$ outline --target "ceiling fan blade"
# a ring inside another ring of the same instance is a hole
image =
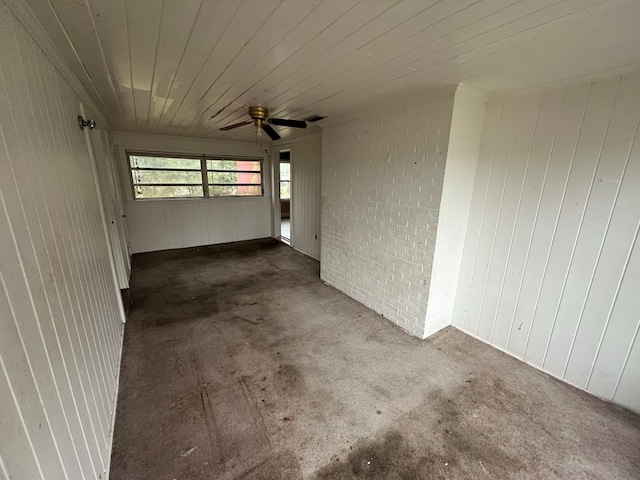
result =
[[[271,139],[271,140],[275,141],[281,138],[279,134],[269,125],[263,122],[262,127],[263,129]]]
[[[290,127],[299,128],[303,128],[303,130],[307,126],[305,121],[297,120],[286,119],[272,118],[271,117],[267,120],[274,125]]]
[[[246,121],[227,126],[220,128],[221,131],[225,131],[229,130],[243,126],[253,123],[253,120],[248,120]]]

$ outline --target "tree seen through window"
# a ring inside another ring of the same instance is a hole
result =
[[[128,154],[135,199],[158,198],[183,198],[245,196],[262,196],[262,162],[258,159],[243,159],[209,158],[202,156],[167,157],[161,156]]]

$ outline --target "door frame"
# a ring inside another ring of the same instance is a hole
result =
[[[116,241],[113,236],[116,225],[112,220],[113,216],[113,204],[107,200],[109,197],[108,188],[105,188],[105,174],[100,172],[105,170],[98,165],[105,165],[105,149],[103,144],[105,139],[101,131],[85,127],[84,131],[88,154],[90,160],[94,182],[103,228],[115,293],[119,299],[121,293],[119,271],[123,265],[116,262],[124,262],[122,255],[116,255],[120,248],[118,235],[116,231]],[[126,317],[122,301],[117,302],[122,323],[126,323]],[[87,118],[84,104],[80,101],[79,106],[80,112],[83,118]],[[107,157],[107,165],[112,164]]]
[[[290,164],[290,211],[289,215],[290,221],[290,231],[289,246],[294,247],[294,224],[293,220],[295,208],[294,203],[293,179],[294,177],[294,144],[279,144],[272,147],[271,163],[272,183],[272,237],[281,240],[281,215],[280,192],[280,151],[290,151],[290,157],[289,162]]]

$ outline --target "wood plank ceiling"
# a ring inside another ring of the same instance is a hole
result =
[[[251,126],[220,133],[219,127],[247,119],[248,105],[265,105],[273,116],[302,119],[314,114],[327,116],[327,122],[344,119],[373,102],[387,103],[460,82],[494,93],[526,92],[640,69],[640,3],[636,0],[242,0],[25,0],[60,53],[117,130],[251,141],[255,132]],[[282,136],[292,135],[291,129],[277,127]]]

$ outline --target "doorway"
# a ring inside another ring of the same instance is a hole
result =
[[[291,245],[292,234],[291,215],[291,150],[279,150],[279,188],[280,220],[280,239],[286,244]]]

